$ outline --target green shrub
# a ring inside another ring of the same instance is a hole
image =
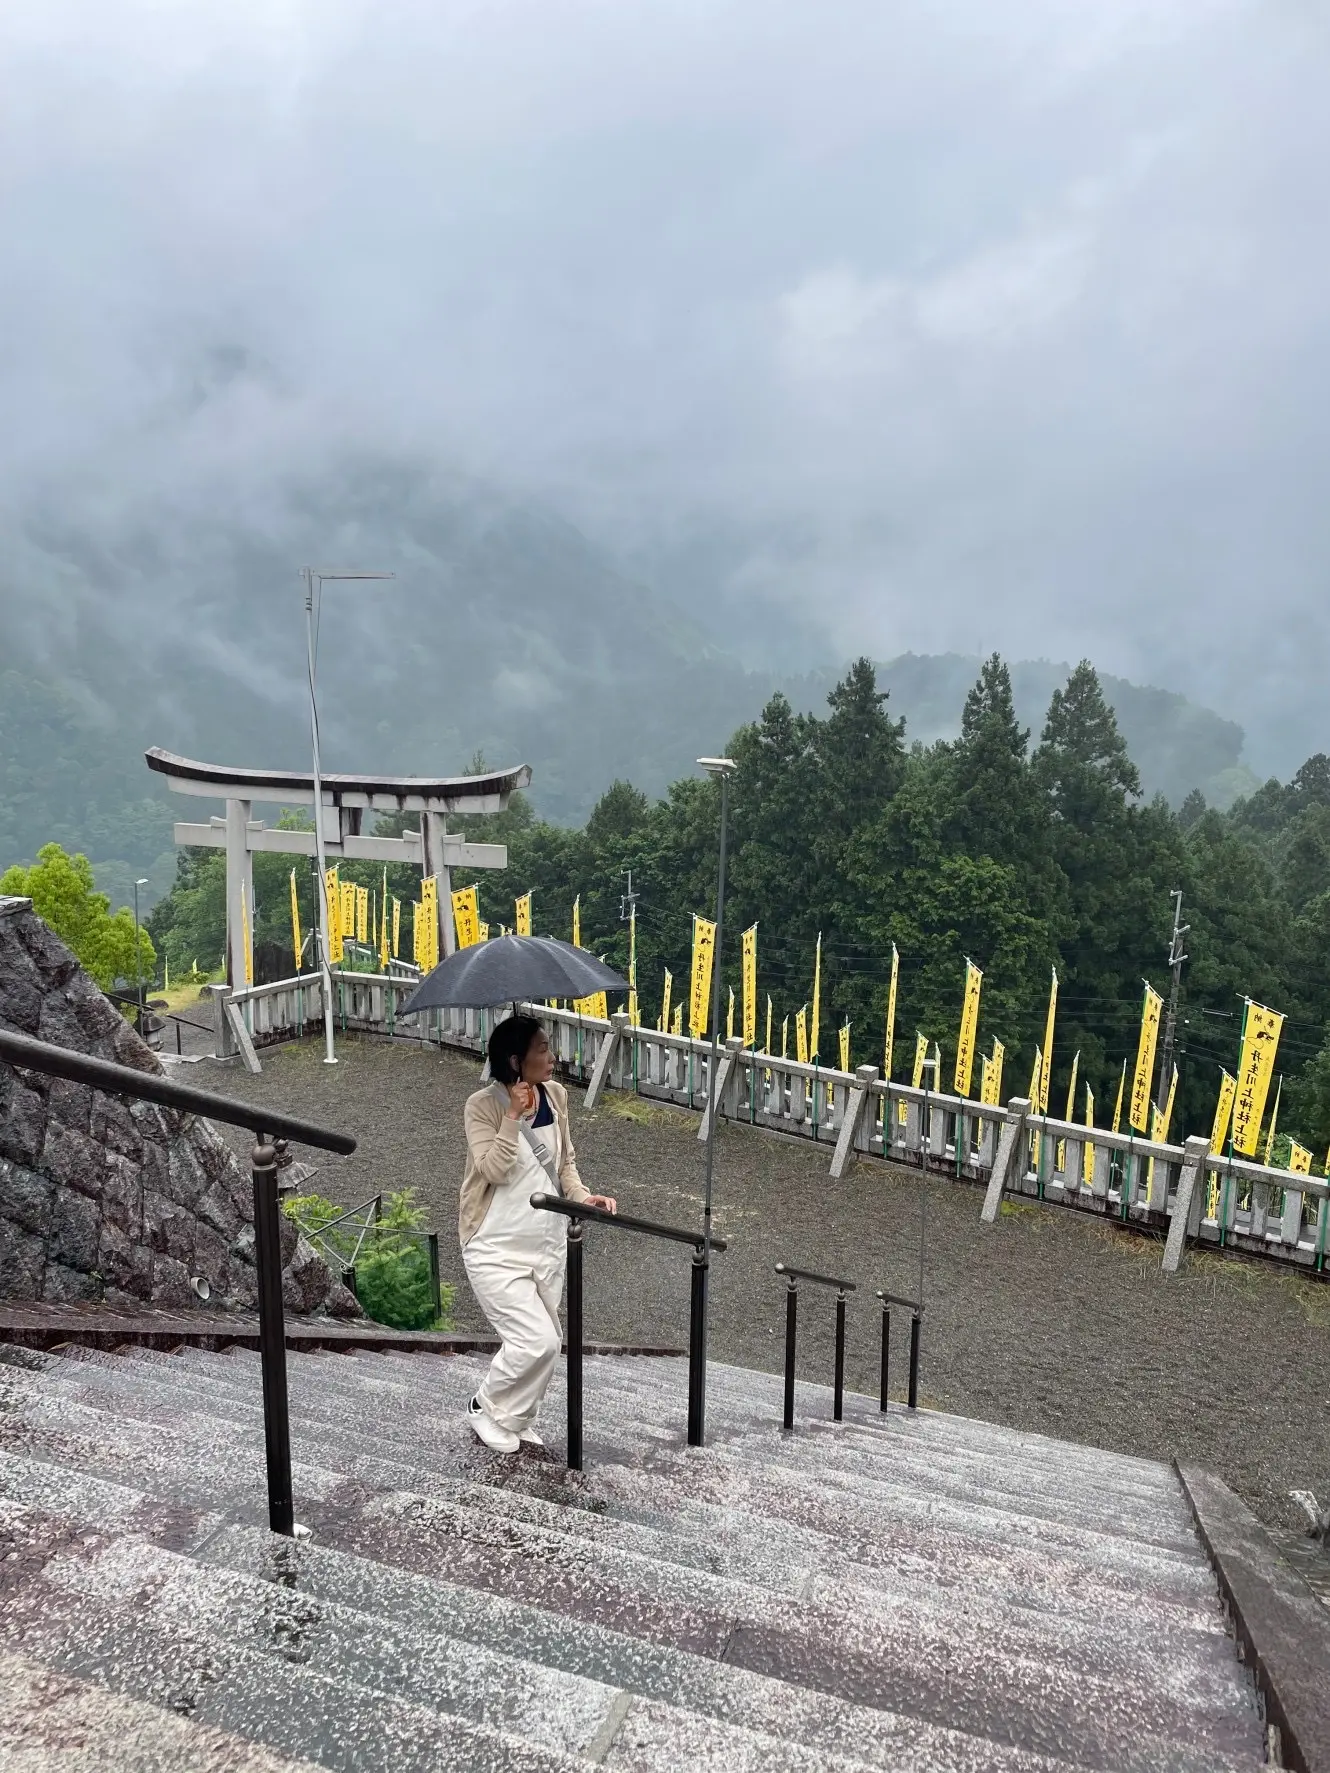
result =
[[[356,1294],[364,1310],[372,1320],[399,1329],[450,1329],[455,1288],[441,1284],[438,1298],[433,1298],[425,1208],[418,1206],[413,1190],[406,1189],[384,1196],[378,1227],[372,1225],[355,1260]],[[284,1201],[284,1210],[323,1254],[330,1252],[344,1265],[351,1263],[361,1234],[361,1224],[331,1224],[345,1209],[323,1196],[303,1193]]]

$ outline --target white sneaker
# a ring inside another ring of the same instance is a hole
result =
[[[518,1452],[520,1443],[517,1435],[499,1425],[482,1408],[477,1397],[473,1396],[468,1405],[468,1420],[477,1437],[490,1448],[498,1453],[511,1454]]]
[[[528,1426],[519,1435],[520,1444],[541,1448],[545,1448],[545,1442],[534,1426]]]

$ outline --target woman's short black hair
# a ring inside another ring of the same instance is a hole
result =
[[[488,1041],[487,1051],[491,1075],[494,1080],[506,1086],[520,1079],[522,1063],[535,1039],[544,1032],[542,1024],[534,1018],[515,1014],[498,1023]]]

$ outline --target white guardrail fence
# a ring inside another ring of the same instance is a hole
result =
[[[1166,1233],[1163,1267],[1176,1271],[1186,1242],[1262,1255],[1320,1273],[1325,1263],[1329,1190],[1326,1180],[1212,1155],[1203,1136],[1174,1145],[1037,1115],[1022,1097],[995,1107],[882,1079],[874,1066],[848,1073],[746,1050],[734,1039],[718,1047],[720,1118],[826,1144],[833,1180],[856,1158],[886,1159],[985,1185],[982,1219],[995,1221],[1005,1195],[1086,1209],[1137,1227]],[[631,1026],[625,1013],[601,1019],[539,1004],[521,1006],[546,1025],[561,1076],[587,1085],[587,1107],[594,1107],[606,1090],[625,1091],[699,1112],[705,1139],[711,1053],[709,1041]],[[387,974],[333,970],[336,1028],[482,1054],[495,1021],[508,1010],[435,1010],[401,1019],[400,1008],[419,982],[415,967],[393,961]],[[240,1055],[257,1070],[256,1049],[301,1038],[323,1028],[322,980],[314,973],[241,991],[212,986],[218,1057]]]

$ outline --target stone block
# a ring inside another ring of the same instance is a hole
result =
[[[169,1254],[154,1253],[152,1265],[151,1302],[156,1306],[164,1308],[185,1308],[197,1306],[199,1302],[190,1284],[190,1272],[186,1265]]]
[[[105,1157],[105,1177],[100,1199],[103,1218],[136,1240],[142,1237],[142,1213],[143,1188],[140,1169],[128,1158],[109,1151]]]
[[[295,1257],[300,1235],[295,1222],[285,1213],[279,1210],[278,1219],[281,1256],[284,1268],[290,1265]]]
[[[35,1037],[39,1034],[42,1004],[42,994],[38,984],[10,972],[7,952],[0,960],[0,1024],[16,1032]]]
[[[0,1298],[26,1300],[40,1298],[46,1255],[45,1238],[21,1230],[0,1218]]]
[[[137,1298],[146,1297],[151,1274],[150,1254],[144,1251],[116,1226],[103,1222],[98,1247],[97,1267],[105,1285]]]
[[[230,1246],[228,1241],[208,1225],[198,1221],[194,1234],[193,1273],[206,1277],[215,1290],[224,1291],[228,1280]]]
[[[112,1055],[116,1062],[141,1072],[160,1075],[163,1069],[156,1056],[128,1022],[121,1019],[120,1026],[113,1031],[111,1037]]]
[[[86,1134],[91,1131],[91,1115],[94,1093],[90,1086],[54,1077],[50,1082],[48,1101],[48,1111],[52,1117],[71,1130]]]
[[[18,945],[34,966],[40,978],[42,992],[60,990],[80,969],[74,954],[37,914],[30,911],[9,921]],[[5,950],[4,960],[6,967],[14,962],[19,951],[11,943]]]
[[[40,1297],[47,1302],[64,1303],[99,1302],[102,1295],[102,1282],[93,1274],[48,1261],[43,1276]]]
[[[257,1305],[257,1279],[255,1267],[233,1261],[228,1268],[223,1296],[225,1302],[230,1309],[254,1309]]]
[[[56,1193],[54,1184],[46,1177],[24,1166],[0,1159],[0,1221],[9,1222],[20,1230],[44,1238],[49,1237],[52,1221],[52,1211]]]
[[[155,1252],[170,1256],[186,1264],[193,1260],[195,1221],[191,1215],[165,1195],[143,1189],[143,1242]]]
[[[98,1091],[91,1092],[89,1129],[91,1135],[110,1150],[131,1158],[140,1158],[143,1148],[143,1138],[131,1104],[121,1098]]]
[[[166,1186],[162,1191],[170,1198],[191,1211],[195,1210],[209,1186],[208,1178],[193,1148],[193,1141],[187,1137],[174,1140],[167,1150],[168,1173]]]
[[[333,1280],[327,1267],[311,1246],[304,1239],[299,1239],[291,1260],[283,1270],[283,1301],[287,1310],[303,1313],[309,1313],[319,1308],[324,1302],[332,1288]]]
[[[100,1195],[105,1182],[106,1160],[105,1149],[89,1135],[77,1133],[48,1118],[40,1162],[40,1166],[59,1186],[92,1196]]]
[[[66,1190],[56,1190],[52,1209],[48,1261],[88,1273],[96,1270],[100,1227],[100,1216],[96,1203],[85,1196]]]
[[[38,1033],[40,1038],[73,1051],[86,1053],[93,1049],[95,1041],[84,1026],[79,1014],[80,1003],[71,997],[75,980],[65,990],[47,996],[42,1000]]]
[[[224,1239],[228,1246],[233,1243],[243,1222],[228,1194],[222,1187],[213,1186],[198,1203],[197,1212],[200,1228],[210,1227]]]
[[[348,1288],[339,1281],[333,1281],[323,1306],[332,1317],[343,1319],[363,1318],[364,1314],[363,1309]]]
[[[45,1137],[48,1113],[47,1099],[8,1066],[0,1066],[0,1157],[26,1166],[38,1163]]]
[[[195,1138],[195,1151],[202,1166],[211,1181],[219,1181],[237,1167],[237,1162],[232,1151],[210,1123],[202,1120],[197,1123]]]

